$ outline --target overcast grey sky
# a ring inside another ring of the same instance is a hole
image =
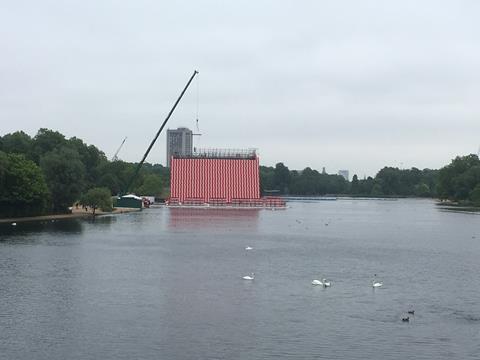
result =
[[[33,136],[40,127],[55,129],[69,137],[76,136],[98,147],[111,157],[124,137],[129,137],[119,157],[128,161],[138,161],[194,69],[200,70],[199,82],[193,84],[169,123],[170,128],[181,126],[195,127],[198,89],[200,130],[204,135],[196,142],[199,147],[257,147],[263,164],[269,166],[281,161],[292,169],[325,167],[330,174],[348,168],[351,174],[373,175],[384,165],[440,168],[458,154],[476,153],[480,144],[480,21],[480,2],[455,0],[375,1],[346,0],[316,1],[126,1],[116,0],[44,1],[0,0],[0,134],[22,130]],[[165,133],[150,154],[148,161],[165,163]]]

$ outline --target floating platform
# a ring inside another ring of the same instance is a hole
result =
[[[245,209],[252,208],[252,209],[265,208],[286,209],[286,203],[284,199],[280,197],[263,197],[256,199],[233,199],[229,202],[225,199],[211,199],[207,200],[199,198],[188,198],[182,201],[177,198],[172,197],[166,200],[165,205],[171,207],[193,207],[226,208]]]

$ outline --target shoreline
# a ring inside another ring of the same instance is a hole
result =
[[[66,214],[58,214],[44,215],[29,217],[7,218],[0,218],[0,224],[9,223],[13,223],[32,222],[37,221],[60,220],[68,219],[85,218],[92,217],[93,213],[91,210],[85,211],[82,209],[72,209],[72,213]],[[95,212],[95,216],[101,216],[113,214],[120,214],[132,212],[136,211],[140,211],[140,209],[134,208],[116,208],[111,212],[103,212],[98,210]]]

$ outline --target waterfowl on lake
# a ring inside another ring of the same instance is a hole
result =
[[[247,250],[252,250],[253,248],[249,246],[248,245],[245,249],[245,250],[249,251]]]
[[[331,281],[327,281],[327,279],[322,279],[323,285],[325,287],[330,287],[331,285]]]
[[[242,277],[243,280],[254,280],[254,273],[251,273],[251,275],[247,275]]]
[[[409,317],[405,317],[407,318],[402,318],[402,322],[409,322]]]
[[[414,310],[410,310],[406,313],[413,315],[414,315],[415,311]]]
[[[376,278],[376,274],[374,274],[374,279],[372,283],[372,287],[374,288],[378,288],[382,286],[383,286],[383,282],[377,281]]]
[[[320,280],[314,279],[316,280],[313,280],[311,284],[314,285],[323,285],[323,284]]]

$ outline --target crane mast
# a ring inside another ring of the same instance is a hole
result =
[[[143,164],[152,148],[159,136],[180,101],[196,75],[199,73],[195,70],[184,88],[165,119],[156,134],[146,151],[143,157],[136,167],[134,173],[130,179],[124,191],[124,194],[127,194],[133,182],[137,176]]]

